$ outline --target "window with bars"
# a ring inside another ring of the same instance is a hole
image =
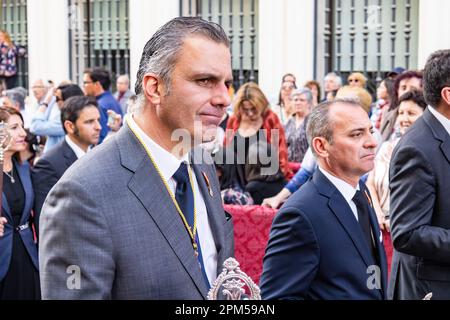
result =
[[[83,72],[86,68],[93,67],[103,67],[110,71],[113,79],[120,74],[129,74],[130,55],[129,44],[129,26],[128,22],[129,16],[129,7],[128,0],[69,0],[69,20],[70,22],[69,37],[71,45],[70,52],[70,58],[71,62],[70,71],[70,77],[74,82],[82,83]],[[112,81],[113,87],[115,87],[115,81]]]
[[[0,29],[5,30],[9,33],[13,42],[18,48],[19,53],[17,57],[18,77],[18,86],[28,88],[28,60],[27,49],[28,45],[27,30],[27,0],[0,0]]]
[[[258,56],[257,52],[258,44],[258,10],[259,0],[180,0],[180,16],[199,16],[206,20],[215,22],[221,25],[226,32],[230,39],[231,45],[233,75],[234,81],[233,85],[236,90],[244,83],[249,81],[258,82],[258,72],[257,68],[258,62]]]
[[[322,55],[323,59],[322,66],[325,74],[331,71],[337,71],[345,78],[353,71],[364,72],[369,80],[368,84],[370,91],[374,92],[376,86],[388,72],[396,67],[417,68],[419,0],[320,0],[324,14],[323,19],[324,23],[322,29],[324,42]]]

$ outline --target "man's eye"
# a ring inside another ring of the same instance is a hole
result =
[[[208,85],[210,83],[210,79],[200,79],[196,81],[201,85]]]

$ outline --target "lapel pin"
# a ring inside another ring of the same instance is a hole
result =
[[[202,171],[202,174],[204,179],[209,191],[210,196],[213,197],[213,192],[211,187],[210,182],[208,178],[208,177],[205,172]]]

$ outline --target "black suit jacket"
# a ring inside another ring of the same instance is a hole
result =
[[[263,271],[260,283],[263,299],[275,299],[366,300],[380,300],[386,298],[387,276],[387,262],[374,209],[370,210],[370,221],[376,247],[377,262],[373,260],[362,230],[350,207],[342,195],[320,170],[316,170],[312,179],[289,198],[276,215],[273,222],[263,264]],[[360,188],[368,192],[363,183],[360,183]]]
[[[64,139],[42,156],[38,161],[32,171],[32,176],[33,186],[35,193],[35,212],[37,217],[39,217],[43,204],[51,188],[55,185],[65,172],[77,159],[77,157],[74,152]]]
[[[421,299],[429,292],[433,292],[433,299],[450,299],[450,198],[448,190],[450,189],[450,138],[448,133],[439,121],[434,117],[430,111],[426,110],[421,118],[417,120],[400,141],[393,153],[390,168],[390,176],[391,202],[390,206],[393,243],[396,250],[393,257],[391,277],[389,287],[389,297],[396,299]]]

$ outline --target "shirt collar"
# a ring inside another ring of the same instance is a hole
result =
[[[319,169],[330,181],[338,190],[343,196],[347,202],[351,202],[353,198],[356,192],[356,191],[360,190],[359,183],[358,183],[356,188],[355,188],[343,180],[334,176],[319,166]]]
[[[85,155],[87,153],[82,149],[67,135],[65,135],[65,140],[69,146],[74,152],[78,159]],[[93,147],[89,146],[87,151],[89,152],[92,148]]]
[[[178,169],[181,163],[184,162],[189,164],[189,153],[185,154],[182,159],[179,159],[171,153],[163,148],[148,136],[138,125],[133,118],[132,114],[127,114],[125,117],[126,122],[128,123],[131,129],[139,135],[150,152],[163,177],[167,182],[173,176]]]
[[[449,135],[450,135],[450,119],[449,119],[444,116],[431,106],[428,107],[428,108],[433,115],[443,126]]]

